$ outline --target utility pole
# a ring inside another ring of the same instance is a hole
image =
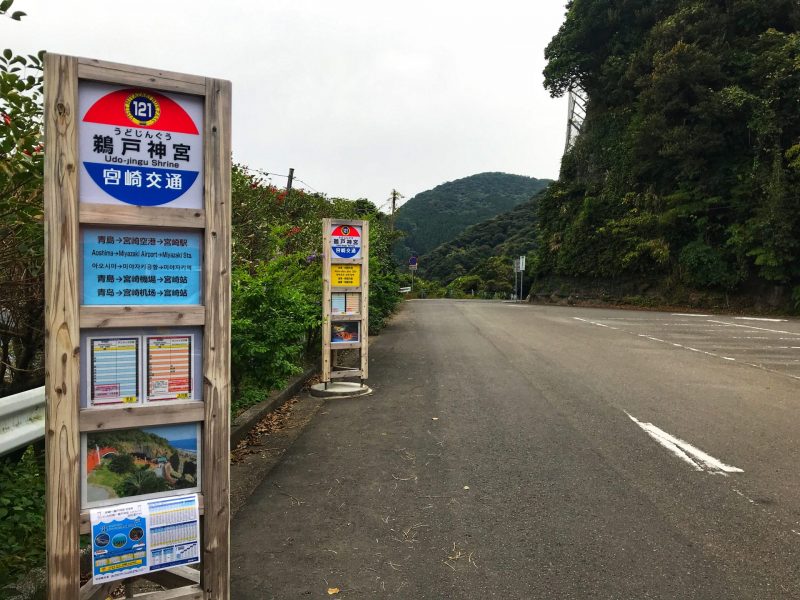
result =
[[[287,187],[286,189],[287,195],[291,192],[292,188],[294,172],[294,168],[290,168],[287,183]]]
[[[394,230],[395,214],[397,207],[397,200],[405,197],[394,189],[393,188],[391,198],[391,207],[390,228],[393,233]]]

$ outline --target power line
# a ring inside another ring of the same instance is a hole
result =
[[[293,168],[291,174],[283,174],[268,172],[264,170],[260,169],[256,169],[246,166],[242,166],[243,169],[249,172],[258,174],[267,177],[275,176],[285,178],[288,180],[291,176],[293,181],[299,182],[312,191],[318,194],[323,194],[320,192],[315,188],[306,182],[298,178],[294,177],[293,172]]]

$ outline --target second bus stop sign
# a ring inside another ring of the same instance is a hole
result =
[[[357,226],[345,225],[335,226],[331,234],[331,248],[334,256],[338,258],[348,258],[353,259],[361,257],[361,228]]]

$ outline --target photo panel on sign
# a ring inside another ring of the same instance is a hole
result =
[[[331,323],[331,343],[334,347],[337,344],[352,343],[360,342],[360,321],[335,321]]]
[[[203,133],[204,101],[201,97],[81,80],[78,87],[79,107],[78,138],[80,169],[79,185],[81,202],[138,206],[164,206],[174,208],[204,208]]]
[[[200,422],[93,431],[81,435],[81,480],[82,508],[90,508],[111,505],[126,501],[151,499],[201,491],[201,480],[202,440]]]
[[[82,289],[81,305],[202,305],[203,235],[200,231],[86,226],[81,228],[80,240]]]
[[[202,400],[202,349],[203,327],[159,327],[155,328],[127,328],[87,329],[81,331],[81,408],[116,408],[139,404]]]

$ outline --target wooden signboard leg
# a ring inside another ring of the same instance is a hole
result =
[[[203,436],[203,480],[205,508],[203,527],[202,587],[208,600],[228,600],[230,596],[230,510],[229,499],[230,477],[229,457],[230,397],[230,317],[231,285],[230,267],[231,227],[231,91],[230,82],[208,78],[205,114],[205,148],[207,168],[205,174],[205,201],[207,224],[205,232],[204,299],[206,310],[204,341],[204,396],[206,412]]]
[[[48,573],[48,599],[72,599],[78,597],[80,582],[79,553],[79,472],[80,458],[78,416],[79,382],[78,264],[77,131],[77,61],[73,58],[48,54],[45,58],[45,119],[47,133],[45,163],[45,216],[46,290],[45,320],[46,472],[46,549]]]
[[[330,375],[331,371],[331,325],[330,317],[331,303],[331,284],[329,275],[331,266],[331,254],[330,243],[331,219],[323,219],[323,273],[328,275],[323,275],[323,299],[322,348],[323,348],[322,361],[322,380],[326,388],[331,379]]]
[[[362,254],[364,257],[362,268],[362,284],[361,311],[362,320],[361,333],[362,344],[360,354],[361,381],[363,386],[364,380],[368,379],[368,375],[369,359],[368,355],[369,337],[369,233],[369,221],[363,221],[362,244]]]

